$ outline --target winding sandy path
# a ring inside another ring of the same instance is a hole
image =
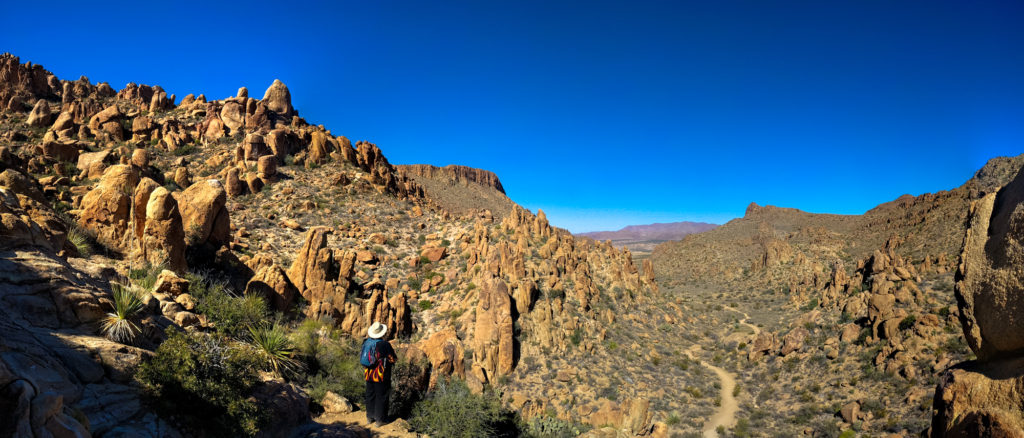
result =
[[[702,434],[704,438],[720,438],[717,429],[720,425],[730,429],[736,422],[735,414],[738,410],[738,404],[733,394],[736,385],[735,378],[725,370],[701,360],[701,365],[713,371],[721,381],[720,388],[720,405],[713,415],[709,417],[705,424]],[[755,337],[760,334],[761,329],[755,325],[748,322],[750,318],[747,313],[725,305],[725,309],[742,314],[744,318],[738,322],[752,329]],[[693,352],[701,347],[695,344],[684,352],[693,361]]]
[[[759,327],[748,322],[747,322],[750,318],[747,313],[731,307],[727,306],[723,306],[725,309],[742,314],[744,318],[738,322],[750,328],[754,331],[754,336],[759,335],[761,331]]]
[[[736,421],[735,415],[738,410],[738,404],[733,395],[733,391],[736,385],[734,377],[722,368],[710,364],[702,360],[700,360],[701,365],[713,371],[721,381],[720,396],[721,403],[719,407],[705,423],[703,433],[703,438],[719,438],[717,431],[718,426],[723,426],[726,428],[732,427]],[[693,351],[701,347],[695,344],[684,352],[692,361],[694,358]]]

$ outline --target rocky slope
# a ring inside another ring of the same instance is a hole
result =
[[[581,369],[553,384],[546,374],[577,362],[614,335],[605,329],[617,309],[642,305],[656,295],[651,265],[635,266],[630,253],[550,227],[542,211],[534,214],[509,201],[494,174],[467,168],[395,167],[373,143],[352,141],[299,118],[286,85],[276,80],[258,100],[242,87],[235,96],[215,101],[190,94],[179,100],[157,86],[130,84],[116,92],[109,84],[60,80],[40,67],[0,54],[0,154],[3,251],[5,324],[0,342],[0,388],[6,393],[0,431],[25,436],[176,436],[185,429],[165,412],[153,411],[133,382],[134,371],[166,338],[169,327],[199,334],[223,330],[192,294],[201,278],[212,278],[231,295],[260,297],[296,327],[306,320],[328,321],[332,331],[358,338],[373,320],[388,324],[404,357],[426,359],[429,382],[453,374],[478,391],[494,387],[525,418],[545,417],[619,428],[630,434],[667,433],[649,403],[659,386],[629,393],[625,406],[596,391],[580,391],[574,382],[606,379],[600,369]],[[136,338],[127,345],[105,339],[97,321],[113,310],[115,283],[137,283],[135,273],[156,265],[159,278],[145,288]],[[256,384],[257,401],[283,420],[262,435],[283,435],[311,418],[302,378],[288,382],[269,375]],[[474,205],[457,204],[441,186],[473,190]],[[627,364],[619,376],[643,376],[644,364]],[[325,437],[345,431],[341,426],[319,429]]]

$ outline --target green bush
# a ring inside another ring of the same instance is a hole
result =
[[[152,265],[148,264],[138,268],[133,268],[129,270],[128,276],[133,282],[144,290],[148,292],[152,291],[157,281],[159,274],[163,271],[164,267],[161,265]]]
[[[899,324],[899,330],[904,331],[911,329],[914,325],[916,321],[916,315],[909,315],[903,319]]]
[[[471,392],[463,381],[453,379],[439,381],[435,391],[429,394],[427,398],[415,406],[412,417],[408,421],[414,431],[439,437],[468,438],[502,436],[501,432],[515,435],[514,426],[509,428],[510,414],[502,411],[497,397],[489,393],[478,395]]]
[[[358,360],[358,346],[354,345],[354,341],[347,340],[330,340],[320,343],[317,349],[315,357],[311,358],[313,363],[312,369],[318,369],[317,373],[310,378],[308,391],[312,399],[319,402],[327,391],[334,392],[354,402],[362,402],[365,392],[365,383],[363,369]]]
[[[141,365],[136,377],[144,389],[151,403],[157,406],[156,411],[181,421],[194,430],[206,432],[213,436],[253,436],[265,420],[257,405],[249,397],[257,379],[258,364],[250,348],[220,335],[197,332],[189,335],[171,328],[168,340],[161,344],[152,358]]]
[[[216,326],[218,332],[237,338],[246,334],[249,326],[266,324],[267,306],[264,298],[256,295],[245,295],[237,296],[231,293],[224,284],[209,279],[201,274],[190,273],[185,276],[190,282],[189,293],[196,299],[198,311],[208,317]]]

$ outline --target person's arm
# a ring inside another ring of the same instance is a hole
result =
[[[392,346],[388,342],[388,349],[389,351],[387,359],[393,364],[397,362],[397,355],[395,351]]]

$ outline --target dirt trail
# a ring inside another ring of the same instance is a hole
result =
[[[734,377],[722,368],[710,364],[702,360],[700,360],[701,365],[712,370],[717,375],[721,382],[720,395],[720,406],[705,423],[703,433],[703,438],[720,438],[716,429],[720,426],[728,428],[734,425],[736,421],[735,415],[738,410],[738,405],[733,395],[733,391],[736,384]],[[699,349],[701,347],[695,344],[684,352],[692,361],[694,350]]]
[[[728,306],[724,306],[725,309],[742,314],[744,318],[738,322],[750,328],[754,331],[754,336],[759,335],[761,331],[760,328],[753,324],[746,322],[751,318],[747,313],[737,309]]]
[[[382,426],[374,425],[369,425],[366,421],[366,415],[364,411],[356,411],[344,414],[324,414],[313,420],[323,426],[323,431],[342,431],[355,433],[358,436],[369,436],[385,438],[414,438],[419,437],[419,435],[407,429],[408,425],[404,420],[396,419],[387,424]]]

